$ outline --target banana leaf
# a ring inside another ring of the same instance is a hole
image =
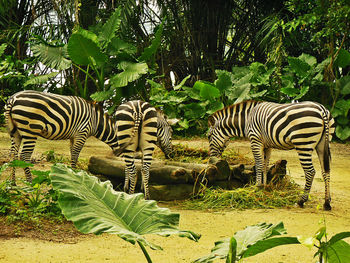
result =
[[[129,195],[123,192],[118,192],[113,189],[112,185],[109,181],[101,182],[97,177],[88,175],[86,171],[75,171],[62,164],[57,164],[51,167],[50,178],[54,189],[60,191],[60,196],[58,202],[65,217],[73,222],[77,229],[83,233],[92,233],[96,234],[107,233],[116,234],[123,239],[133,244],[137,242],[155,249],[161,249],[161,247],[152,243],[147,241],[143,235],[148,234],[156,234],[164,236],[175,234],[181,237],[186,237],[197,242],[201,235],[189,231],[183,231],[178,229],[179,219],[179,214],[173,213],[168,209],[158,207],[155,201],[151,200],[144,200],[143,194],[139,194]]]

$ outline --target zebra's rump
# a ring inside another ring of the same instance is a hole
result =
[[[250,138],[263,141],[265,146],[268,147],[281,149],[306,148],[314,148],[319,142],[324,133],[326,124],[329,128],[330,139],[334,132],[334,120],[327,109],[323,106],[314,102],[305,102],[285,104],[279,104],[267,102],[263,102],[254,107],[249,116],[247,131]]]
[[[87,102],[81,98],[69,96],[62,96],[54,94],[37,92],[35,91],[23,91],[12,96],[7,105],[8,114],[12,121],[22,136],[38,136],[49,139],[56,140],[71,138],[79,128],[86,124],[87,115],[92,114],[86,110]]]
[[[157,113],[155,109],[149,103],[141,101],[130,101],[123,104],[118,107],[115,114],[116,120],[118,142],[121,147],[125,147],[128,145],[133,145],[134,150],[138,150],[146,145],[151,144],[156,144],[157,138]]]

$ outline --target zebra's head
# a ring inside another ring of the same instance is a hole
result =
[[[157,110],[157,115],[158,119],[157,124],[157,146],[162,150],[165,155],[166,158],[170,158],[173,154],[172,137],[172,130],[171,125],[177,124],[178,120],[179,119],[167,119],[167,116],[165,115],[161,111]]]
[[[229,137],[224,135],[222,127],[220,125],[220,120],[215,118],[212,114],[208,119],[208,123],[209,129],[208,133],[209,147],[209,156],[212,157],[221,157],[221,155],[227,145],[229,141]]]

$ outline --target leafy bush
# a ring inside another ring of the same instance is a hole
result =
[[[24,185],[16,186],[18,185],[13,185],[12,181],[8,179],[4,180],[0,185],[0,214],[7,216],[9,220],[32,220],[38,217],[48,217],[61,218],[61,210],[59,207],[57,202],[58,198],[58,192],[52,189],[51,183],[49,177],[49,171],[41,171],[33,170],[32,172],[35,177],[31,183],[24,182]],[[22,167],[31,165],[17,160],[2,166],[0,174],[8,167]]]

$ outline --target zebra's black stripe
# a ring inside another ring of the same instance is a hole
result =
[[[266,184],[266,171],[270,155],[271,148],[275,148],[284,150],[295,149],[298,153],[301,164],[304,170],[306,180],[304,192],[299,202],[300,207],[307,201],[311,187],[315,172],[312,162],[312,151],[316,149],[321,165],[323,178],[325,182],[325,200],[324,209],[331,209],[330,202],[329,182],[330,178],[329,174],[330,170],[330,155],[329,144],[335,131],[335,123],[330,113],[323,105],[313,102],[305,102],[285,104],[281,104],[266,102],[247,101],[230,106],[211,115],[208,120],[210,126],[208,136],[211,156],[220,156],[226,145],[230,137],[235,136],[248,137],[251,142],[251,146],[256,165],[257,177],[257,184]]]
[[[148,185],[149,177],[149,170],[152,160],[153,152],[157,144],[161,148],[167,158],[170,156],[173,150],[171,140],[172,132],[171,128],[164,115],[151,106],[148,102],[139,101],[130,101],[123,104],[118,107],[115,114],[116,118],[117,131],[117,135],[120,147],[115,153],[116,155],[123,154],[126,165],[125,172],[124,192],[129,190],[129,193],[134,193],[137,179],[136,171],[134,162],[135,152],[140,150],[142,153],[142,167],[141,171],[142,179],[142,186],[144,190],[146,199],[150,198]]]
[[[110,116],[104,113],[102,108],[96,105],[90,103],[81,98],[72,96],[64,96],[48,93],[27,90],[17,93],[10,97],[5,107],[5,113],[6,121],[11,138],[11,153],[13,159],[17,159],[19,150],[21,143],[23,146],[20,155],[21,160],[29,162],[38,137],[42,137],[51,140],[58,140],[71,139],[71,144],[70,148],[71,154],[71,166],[75,167],[81,150],[88,137],[94,136],[106,143],[114,150],[118,148],[117,135],[116,137],[115,123],[111,120]],[[26,179],[31,182],[31,174],[29,168],[25,168]],[[12,171],[12,178],[15,182],[15,170]]]

